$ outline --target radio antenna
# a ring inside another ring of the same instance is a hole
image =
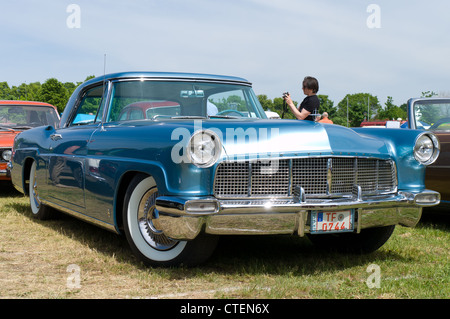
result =
[[[103,80],[103,85],[104,87],[106,72],[106,52],[104,55],[104,65]]]

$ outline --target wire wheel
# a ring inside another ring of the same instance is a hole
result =
[[[137,174],[131,181],[126,192],[124,200],[123,213],[124,231],[131,248],[135,255],[147,265],[156,266],[178,266],[180,265],[191,266],[197,265],[207,260],[214,250],[217,244],[218,237],[200,234],[194,239],[189,241],[175,240],[167,237],[164,233],[159,225],[158,218],[158,212],[155,205],[158,194],[158,189],[155,180],[150,176],[143,174]]]
[[[156,187],[154,187],[146,192],[142,198],[139,205],[137,217],[140,231],[142,236],[147,243],[154,248],[158,250],[167,250],[172,248],[178,244],[178,241],[168,238],[160,229],[158,222],[158,217],[157,212],[155,206],[156,199],[158,195],[158,191]]]

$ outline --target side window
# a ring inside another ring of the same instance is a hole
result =
[[[78,125],[85,125],[100,122],[102,118],[102,113],[101,115],[103,109],[102,105],[103,99],[103,86],[101,85],[89,89],[85,92],[77,109],[77,113],[72,121],[71,126]]]

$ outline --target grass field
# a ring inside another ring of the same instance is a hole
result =
[[[450,277],[449,256],[450,230],[450,217],[427,214],[416,228],[397,227],[391,239],[378,251],[369,255],[346,255],[317,251],[306,238],[287,236],[243,236],[223,237],[214,254],[207,264],[193,268],[174,268],[170,269],[146,268],[134,258],[124,238],[65,215],[58,219],[49,221],[39,221],[32,218],[27,198],[3,185],[0,200],[0,298],[67,299],[92,298],[151,299],[206,299],[210,298],[269,299],[314,299],[319,298],[348,299],[409,299],[413,298],[436,299],[448,299],[450,295],[449,281]]]

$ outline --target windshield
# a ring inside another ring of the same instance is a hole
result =
[[[420,129],[431,130],[450,130],[450,101],[442,101],[433,100],[429,101],[418,101],[414,103],[414,117],[416,128]]]
[[[26,129],[46,125],[50,125],[57,127],[59,123],[58,115],[54,109],[50,107],[42,106],[14,105],[0,105],[0,128],[7,129]]]
[[[113,84],[109,111],[106,122],[143,119],[160,120],[168,119],[193,118],[267,118],[251,87],[243,85],[209,82],[189,82],[155,81],[120,81]]]

